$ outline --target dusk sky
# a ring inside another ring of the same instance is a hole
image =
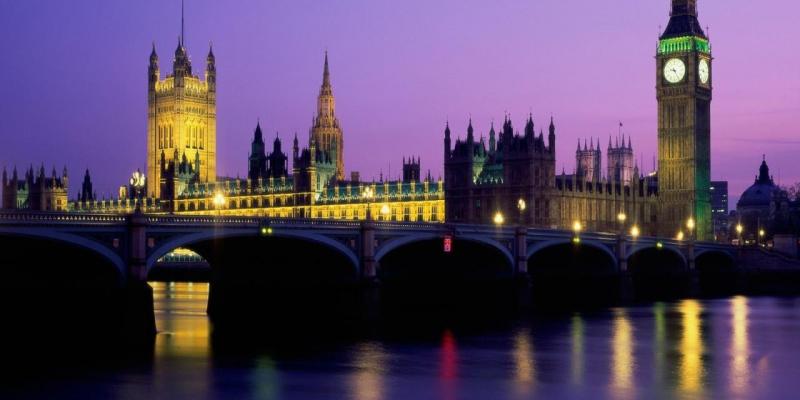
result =
[[[487,134],[492,119],[501,124],[506,110],[520,131],[530,111],[539,130],[554,116],[557,128],[557,168],[572,172],[577,138],[599,138],[604,150],[622,120],[625,134],[632,136],[635,153],[649,171],[656,151],[655,51],[660,27],[668,22],[669,0],[416,0],[394,1],[356,0],[240,0],[236,1],[186,0],[186,41],[196,74],[203,75],[209,42],[213,41],[218,73],[218,175],[245,176],[249,144],[258,117],[269,138],[277,132],[288,141],[296,131],[305,144],[322,76],[323,52],[328,48],[338,116],[344,129],[346,170],[360,170],[362,178],[377,178],[379,171],[399,175],[402,155],[422,156],[422,169],[441,175],[443,128],[448,118],[455,134],[463,137],[471,114],[477,134]],[[0,0],[0,89],[0,162],[7,167],[46,164],[46,168],[67,166],[71,173],[70,198],[75,197],[84,168],[90,168],[99,196],[115,193],[137,167],[145,171],[147,66],[151,45],[155,40],[163,75],[169,72],[180,29],[180,0],[111,1],[107,0]],[[698,5],[702,26],[709,26],[713,54],[712,151],[712,179],[729,180],[733,198],[752,182],[764,153],[775,177],[782,185],[799,181],[800,133],[800,3],[796,0],[700,0]]]

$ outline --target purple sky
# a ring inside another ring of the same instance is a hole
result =
[[[576,139],[599,136],[604,147],[622,120],[648,170],[656,150],[655,50],[659,26],[667,24],[669,0],[411,0],[399,1],[351,0],[244,0],[240,1],[186,0],[187,43],[197,73],[202,73],[209,42],[213,40],[218,72],[218,162],[220,175],[245,175],[251,134],[259,116],[266,132],[288,138],[296,131],[305,143],[321,78],[323,51],[329,49],[337,112],[345,131],[345,164],[368,178],[390,170],[397,175],[402,155],[420,155],[425,169],[438,176],[442,169],[442,130],[448,117],[456,134],[464,137],[468,117],[471,113],[478,133],[487,133],[491,120],[501,121],[507,110],[520,130],[530,110],[539,128],[554,114],[557,127],[558,169],[573,170]],[[164,74],[170,66],[180,28],[180,0],[109,1],[105,0],[0,1],[0,164],[69,166],[74,197],[83,168],[90,167],[98,193],[114,193],[136,168],[144,169],[146,138],[146,72],[151,43],[155,40]],[[797,164],[800,145],[800,53],[798,49],[800,4],[795,0],[699,0],[700,21],[710,29],[714,58],[714,100],[712,104],[712,178],[730,180],[733,198],[751,183],[764,152],[775,176],[783,185],[800,180]]]

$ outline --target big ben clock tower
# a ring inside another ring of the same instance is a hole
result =
[[[712,97],[712,59],[709,41],[697,18],[697,0],[672,0],[669,24],[659,40],[657,55],[658,145],[658,170],[660,209],[658,220],[659,236],[674,237],[681,231],[687,232],[693,220],[697,240],[711,239],[710,172],[710,104]]]

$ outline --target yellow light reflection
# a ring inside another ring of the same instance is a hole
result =
[[[571,323],[571,363],[572,383],[575,385],[582,385],[584,373],[584,333],[585,331],[583,318],[579,314],[575,314],[572,318]]]
[[[655,338],[654,361],[654,365],[655,375],[654,380],[657,385],[664,381],[665,369],[667,337],[666,320],[666,308],[664,303],[659,302],[653,305]]]
[[[732,393],[739,395],[746,394],[750,384],[749,363],[750,351],[748,329],[748,299],[742,296],[737,296],[731,300],[732,324],[731,363],[730,380],[730,389]]]
[[[517,384],[517,388],[523,393],[529,393],[533,386],[535,381],[536,375],[531,337],[531,333],[529,329],[520,329],[515,336],[514,343],[513,355],[515,362],[515,380]]]
[[[386,370],[387,355],[381,344],[376,342],[360,343],[356,348],[354,356],[355,360],[355,371],[351,377],[351,381],[353,394],[352,398],[359,400],[380,400],[384,398],[384,377]]]
[[[698,301],[694,300],[683,300],[679,306],[679,311],[682,316],[682,337],[679,347],[679,351],[681,355],[681,362],[679,366],[679,387],[682,391],[693,394],[701,392],[705,373],[702,356],[704,351],[704,345],[702,335],[702,328],[701,317],[702,307]]]
[[[153,289],[154,303],[154,308],[158,333],[156,337],[155,353],[158,358],[183,356],[196,357],[207,357],[209,353],[209,346],[210,326],[206,311],[208,301],[209,283],[201,283],[173,282],[168,283],[158,282],[149,282]]]
[[[633,398],[633,387],[634,357],[633,328],[629,318],[624,310],[618,308],[614,313],[614,317],[612,337],[612,387],[614,392],[615,398]]]

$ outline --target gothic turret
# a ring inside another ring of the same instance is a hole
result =
[[[148,70],[148,80],[150,90],[155,90],[155,85],[158,81],[160,77],[159,60],[158,56],[156,52],[155,44],[153,41]]]
[[[555,127],[552,115],[551,118],[549,129],[548,142],[549,150],[551,154],[555,154],[556,142],[555,131]],[[598,142],[598,148],[599,146],[599,140]]]
[[[209,51],[207,56],[206,71],[206,81],[208,85],[209,91],[214,92],[216,91],[216,76],[215,57],[213,51],[213,46],[209,43]]]
[[[446,127],[444,133],[445,137],[444,138],[444,155],[446,161],[450,157],[452,148],[451,143],[451,132],[449,126],[449,122],[450,121],[446,122]]]
[[[265,144],[264,144],[262,132],[259,121],[255,130],[253,140],[251,144],[251,152],[249,158],[248,178],[253,184],[257,183],[259,178],[267,179],[267,158],[265,152]]]
[[[496,151],[496,133],[494,128],[494,124],[492,121],[489,133],[489,153],[493,155]]]
[[[93,187],[89,170],[87,167],[84,177],[79,198],[79,202],[91,202],[95,200],[94,195]]]

